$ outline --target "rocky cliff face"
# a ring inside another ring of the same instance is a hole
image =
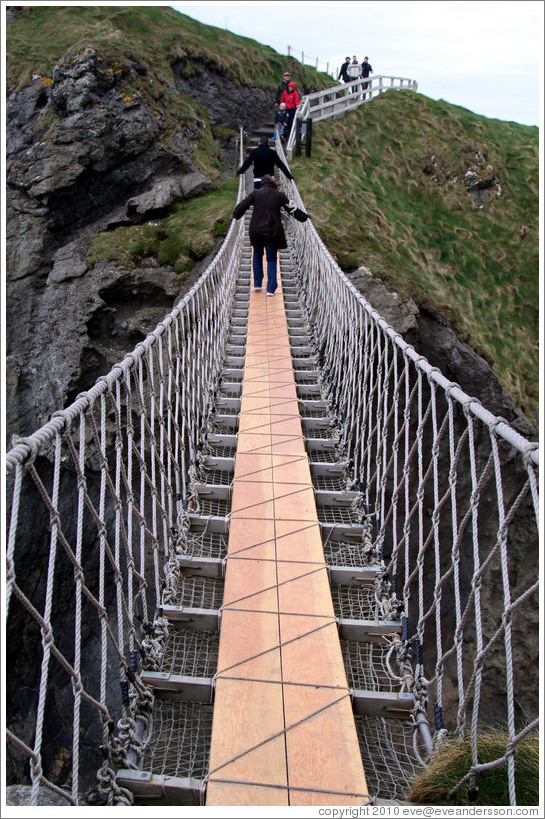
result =
[[[122,79],[147,73],[147,66],[135,61],[117,69],[105,65],[92,48],[60,59],[51,78],[35,76],[31,85],[7,99],[7,427],[8,437],[29,434],[119,360],[165,316],[203,267],[199,265],[183,287],[172,268],[159,266],[155,260],[130,270],[111,264],[98,264],[91,268],[86,260],[88,242],[95,234],[122,225],[141,223],[165,214],[173,203],[213,190],[214,183],[195,168],[191,158],[202,121],[168,133],[162,116],[136,93],[132,96],[120,90]],[[239,88],[208,71],[190,81],[183,80],[178,66],[173,67],[173,92],[198,97],[210,109],[210,123],[251,129],[270,117],[270,95],[260,89]],[[226,166],[232,174],[234,153]]]

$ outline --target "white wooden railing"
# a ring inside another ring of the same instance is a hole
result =
[[[304,121],[310,118],[313,122],[340,116],[390,89],[417,91],[418,85],[416,81],[408,78],[378,75],[371,77],[358,79],[346,84],[342,84],[307,95],[302,100],[297,110],[286,149],[288,159],[290,159],[296,137],[296,124],[298,119]]]
[[[292,57],[299,60],[304,65],[305,63],[314,65],[317,72],[318,71],[322,71],[333,76],[334,69],[330,70],[330,64],[321,60],[317,57],[310,57],[303,52],[297,52],[291,45],[287,45],[287,53],[288,57]],[[324,65],[325,69],[319,67]]]

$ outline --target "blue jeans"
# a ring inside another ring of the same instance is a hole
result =
[[[277,288],[277,248],[270,245],[259,245],[255,244],[253,248],[253,265],[254,287],[262,287],[264,273],[263,268],[263,251],[265,250],[267,262],[267,292],[274,293]]]

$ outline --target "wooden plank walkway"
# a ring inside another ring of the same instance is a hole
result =
[[[266,297],[265,291],[251,292],[246,355],[234,479],[206,806],[365,805],[369,802],[324,559],[308,459],[305,450],[280,281],[275,298]]]

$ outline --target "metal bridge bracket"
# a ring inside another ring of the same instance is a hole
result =
[[[117,772],[116,783],[121,787],[127,788],[137,797],[140,803],[148,799],[153,800],[153,804],[166,804],[198,806],[202,804],[201,797],[204,785],[200,780],[156,775],[149,772],[127,769],[122,769]]]

